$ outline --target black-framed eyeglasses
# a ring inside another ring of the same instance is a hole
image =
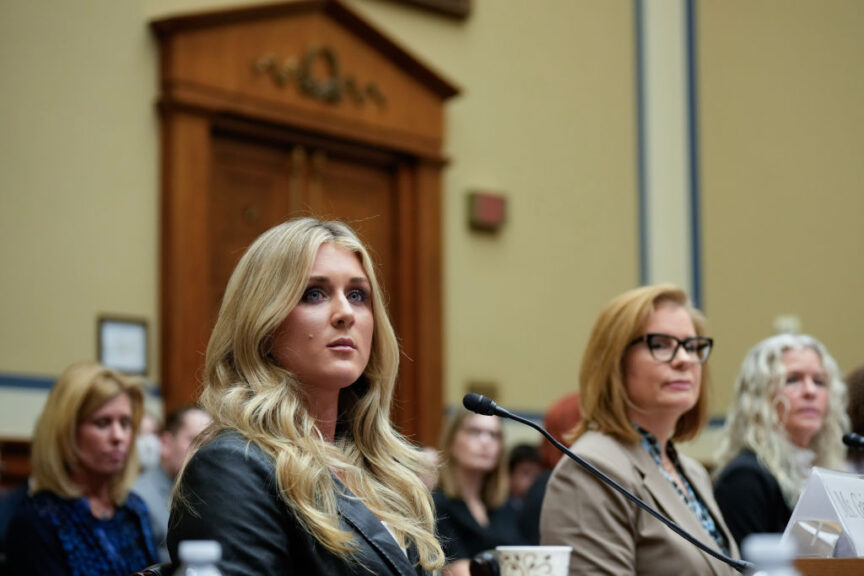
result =
[[[648,333],[630,342],[629,347],[644,341],[654,359],[660,362],[672,362],[681,347],[693,359],[701,364],[707,361],[713,346],[713,339],[699,336],[680,339],[672,335],[657,333]]]

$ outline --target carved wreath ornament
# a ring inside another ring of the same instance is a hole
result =
[[[287,58],[280,63],[271,55],[262,56],[254,62],[253,69],[257,74],[268,74],[277,86],[282,87],[295,83],[302,95],[320,101],[331,104],[341,103],[345,98],[349,98],[360,107],[370,100],[382,108],[386,105],[385,96],[377,85],[371,82],[361,87],[354,77],[341,75],[339,59],[334,51],[328,47],[313,47],[308,49],[298,63],[296,58]],[[316,75],[315,66],[316,62],[323,63],[324,75]]]

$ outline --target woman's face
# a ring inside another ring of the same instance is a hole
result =
[[[630,347],[625,354],[624,377],[626,390],[632,404],[630,418],[645,426],[640,415],[646,415],[653,419],[659,418],[672,425],[684,414],[694,407],[699,397],[701,385],[702,365],[681,346],[670,363],[654,360],[647,343],[643,341]],[[657,333],[674,336],[681,340],[697,336],[691,317],[686,309],[674,303],[666,302],[658,304],[648,320],[641,334]]]
[[[76,436],[76,443],[81,471],[92,476],[110,477],[119,474],[123,471],[130,449],[133,436],[132,405],[130,397],[124,392],[114,397],[77,425]]]
[[[472,414],[464,418],[459,429],[454,436],[451,451],[451,456],[455,461],[457,465],[464,469],[483,472],[490,472],[495,469],[502,449],[502,437],[500,420],[498,417]]]
[[[782,404],[778,406],[778,412],[791,441],[798,446],[808,448],[814,436],[821,430],[828,405],[827,377],[819,354],[811,348],[789,349],[783,355],[783,361],[786,371],[785,383],[782,390],[783,397],[788,401],[788,409]]]
[[[272,353],[279,365],[290,371],[314,394],[334,394],[338,396],[338,391],[354,383],[364,373],[370,357],[374,325],[370,283],[360,263],[359,257],[347,248],[326,242],[319,248],[303,295],[299,303],[289,314],[274,334],[272,345]]]

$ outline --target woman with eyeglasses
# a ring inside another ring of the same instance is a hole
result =
[[[516,511],[508,501],[508,478],[500,418],[475,414],[460,408],[448,423],[442,441],[443,460],[439,481],[439,487],[433,494],[437,517],[437,530],[447,561],[444,572],[445,576],[469,576],[469,560],[477,554],[500,545],[517,545],[527,543],[518,528]]]
[[[813,466],[844,470],[846,451],[841,438],[850,425],[846,411],[846,390],[835,361],[821,343],[811,336],[785,334],[767,338],[752,348],[743,361],[735,385],[735,398],[727,414],[724,438],[717,455],[717,475],[715,496],[734,537],[739,542],[752,533],[778,533],[784,531]]]
[[[573,451],[704,543],[725,554],[737,557],[739,552],[714,501],[709,475],[699,463],[677,452],[673,443],[695,437],[706,421],[707,362],[713,342],[706,334],[706,321],[680,288],[669,285],[640,287],[616,297],[603,309],[593,328],[582,361],[579,378],[582,420],[571,434]],[[733,569],[695,547],[570,459],[564,458],[556,466],[546,491],[541,516],[541,544],[572,546],[570,575],[735,574]]]

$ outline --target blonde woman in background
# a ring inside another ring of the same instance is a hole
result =
[[[849,423],[846,413],[846,390],[835,361],[820,342],[811,336],[783,334],[763,340],[750,350],[741,366],[735,385],[735,397],[726,418],[726,430],[717,457],[716,499],[735,538],[740,543],[749,533],[783,533],[813,465],[843,470],[846,452],[841,438]]]
[[[199,440],[200,447],[181,473],[169,523],[168,547],[176,562],[178,542],[190,539],[218,540],[223,548],[222,573],[226,576],[257,574],[301,574],[310,576],[422,574],[443,567],[443,554],[434,534],[434,514],[431,495],[419,477],[432,471],[425,456],[392,429],[389,416],[400,353],[369,254],[348,225],[305,218],[284,223],[262,234],[244,254],[231,276],[206,353],[204,390],[200,402],[214,422]]]
[[[143,392],[135,383],[123,375],[94,362],[83,362],[69,366],[60,376],[51,391],[36,426],[32,448],[31,497],[20,506],[10,524],[8,535],[8,558],[11,574],[23,576],[65,575],[126,576],[155,562],[157,557],[146,506],[130,489],[138,473],[135,437],[143,413]]]
[[[701,313],[692,307],[685,293],[675,286],[661,285],[633,289],[612,300],[600,314],[592,330],[583,358],[579,378],[582,419],[575,430],[574,452],[717,552],[737,557],[737,550],[714,500],[709,475],[698,462],[677,452],[673,443],[693,438],[706,422],[707,388],[710,383],[707,362],[713,343],[707,335],[706,322]],[[700,550],[567,457],[562,458],[553,472],[544,497],[540,526],[541,544],[572,546],[570,575],[607,575],[734,574],[733,568]]]
[[[439,487],[434,493],[437,516],[437,528],[448,562],[444,575],[457,576],[468,576],[470,559],[477,554],[500,545],[516,545],[526,543],[517,524],[517,512],[509,501],[508,472],[500,418],[475,414],[459,408],[446,427],[441,445],[443,462],[440,470]]]

